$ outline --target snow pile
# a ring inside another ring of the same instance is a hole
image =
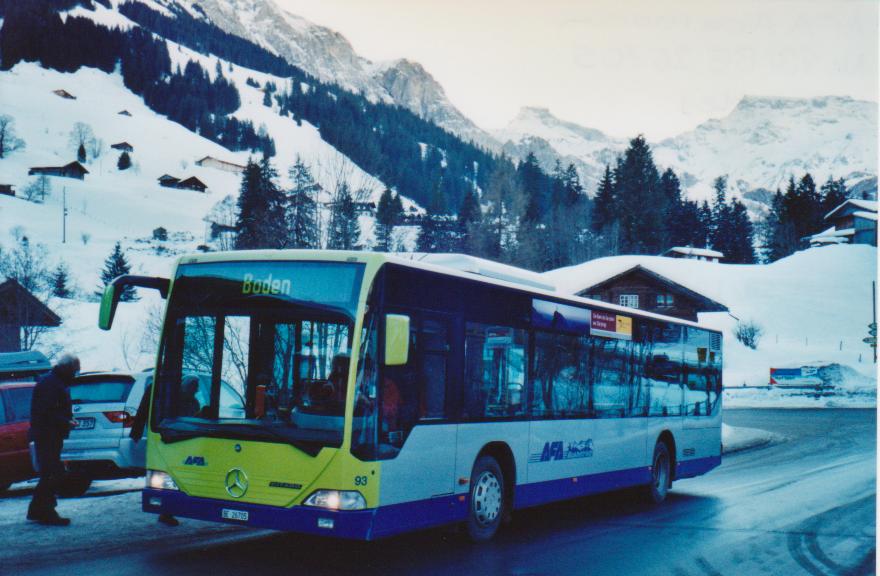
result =
[[[784,438],[779,435],[765,430],[743,427],[736,427],[726,424],[722,424],[722,444],[724,454],[728,454],[762,446],[774,442],[780,441]]]
[[[578,265],[548,272],[543,275],[562,293],[575,293],[635,266],[640,265],[727,306],[730,312],[700,314],[700,323],[724,333],[724,381],[726,387],[768,385],[770,368],[810,366],[824,367],[826,381],[851,398],[850,404],[876,403],[876,378],[872,349],[861,340],[868,335],[868,325],[872,320],[872,282],[877,277],[877,248],[861,245],[841,245],[809,249],[768,265],[735,265],[651,256],[626,256],[602,258]],[[763,331],[756,350],[745,347],[733,336],[738,320],[755,322]],[[746,392],[737,392],[727,405],[736,405]],[[781,400],[792,394],[780,392]],[[765,391],[754,391],[760,398]]]

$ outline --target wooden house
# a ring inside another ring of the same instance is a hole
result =
[[[42,175],[64,177],[72,178],[84,180],[85,175],[90,172],[76,160],[66,165],[58,167],[33,167],[29,169],[28,175]]]
[[[14,185],[8,184],[0,184],[0,195],[5,195],[15,197]]]
[[[131,153],[134,151],[133,146],[126,142],[119,142],[121,143],[111,144],[110,148],[117,150],[126,152]]]
[[[8,279],[0,285],[0,352],[20,352],[23,347],[23,330],[38,327],[58,327],[62,319],[14,279]]]
[[[178,182],[175,187],[182,189],[187,189],[205,193],[207,188],[207,185],[197,178],[193,176],[185,179]]]
[[[207,156],[195,161],[195,164],[201,167],[209,167],[233,173],[240,174],[244,172],[245,166],[222,160],[210,156]]]
[[[674,247],[667,250],[661,254],[661,256],[673,258],[690,259],[705,261],[718,262],[724,258],[724,254],[721,252],[704,248],[697,248],[689,247]]]
[[[67,99],[74,100],[77,98],[65,90],[61,89],[58,89],[53,91],[53,93],[60,97]]]
[[[130,112],[127,110],[121,110],[116,114],[128,117],[130,117],[132,116]]]
[[[727,312],[728,308],[724,305],[690,289],[664,276],[641,265],[637,265],[610,277],[591,284],[578,291],[577,295],[619,305],[694,321],[698,321],[698,313],[707,312]]]
[[[173,188],[177,186],[180,181],[180,179],[167,174],[164,174],[158,178],[160,186]]]

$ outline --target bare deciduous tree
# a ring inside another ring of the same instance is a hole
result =
[[[11,115],[0,114],[0,159],[4,158],[8,154],[16,150],[22,149],[26,146],[24,140],[18,137],[15,130],[14,119]]]

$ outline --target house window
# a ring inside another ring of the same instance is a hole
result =
[[[621,294],[619,297],[619,304],[622,306],[639,309],[639,298],[637,294]]]
[[[672,294],[657,294],[656,299],[656,303],[657,307],[670,307],[674,305],[674,298]]]

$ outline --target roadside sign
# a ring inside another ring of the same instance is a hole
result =
[[[869,330],[869,334],[872,338],[877,336],[877,326],[876,322],[875,322],[868,325]]]
[[[875,347],[876,347],[877,343],[876,337],[874,336],[868,336],[870,337],[863,338],[863,342]]]

